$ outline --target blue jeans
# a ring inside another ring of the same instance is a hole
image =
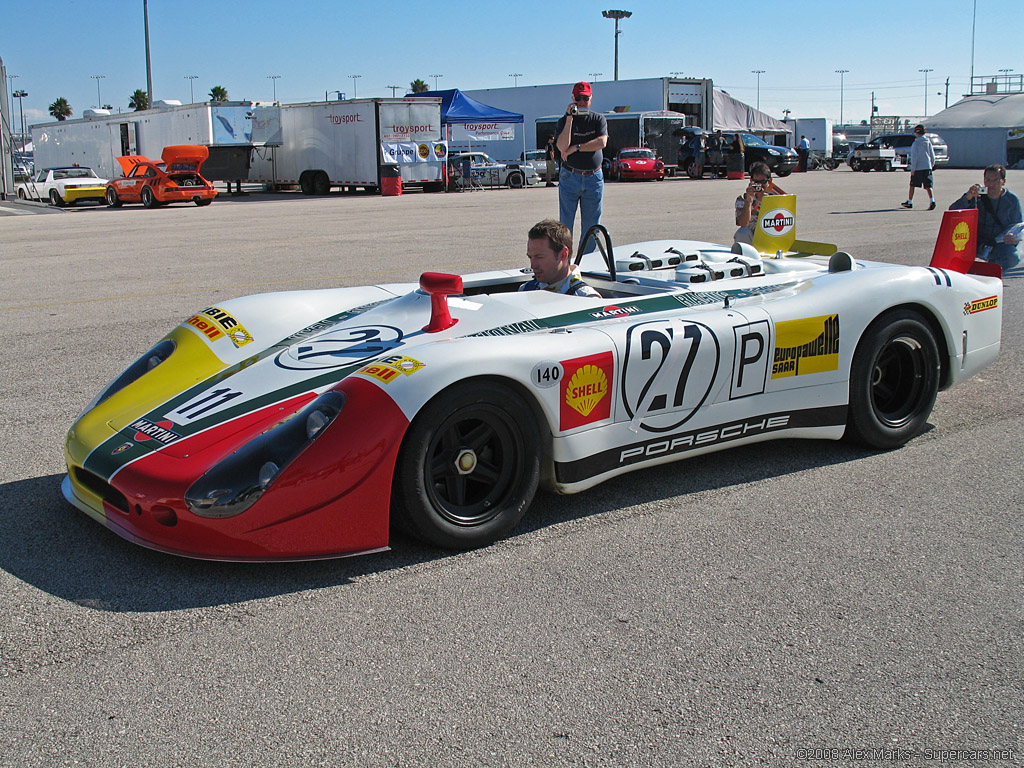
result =
[[[993,246],[981,245],[978,248],[978,257],[988,262],[1001,266],[1003,270],[1008,270],[1016,266],[1019,262],[1019,258],[1016,245],[1011,245],[1004,243],[998,243]]]
[[[592,175],[584,176],[574,173],[563,165],[559,175],[559,220],[572,231],[577,209],[579,206],[581,221],[581,237],[594,225],[601,221],[604,180],[600,169]],[[593,238],[589,244],[589,250],[594,250]]]

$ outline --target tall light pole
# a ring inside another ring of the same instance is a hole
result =
[[[282,77],[279,75],[269,75],[266,79],[271,79],[273,84],[273,100],[276,104],[277,101],[276,94],[276,80]]]
[[[106,77],[103,75],[94,75],[89,78],[95,79],[97,84],[97,109],[101,109],[103,106],[101,95],[100,84],[100,80]]]
[[[760,80],[760,75],[765,73],[765,70],[758,69],[750,71],[757,76],[757,88],[756,107],[759,111],[759,102]]]
[[[353,98],[358,98],[357,89],[357,80],[363,76],[359,74],[351,74],[347,76],[353,80]]]
[[[154,105],[153,92],[152,73],[150,47],[149,22],[148,11],[148,0],[143,0],[144,16],[145,47],[147,79],[147,102],[150,107]]]
[[[972,19],[971,55],[970,72],[970,77],[969,94],[973,96],[974,86],[974,71],[975,49],[976,12],[977,8],[977,0],[974,0],[973,4]]]
[[[615,19],[615,80],[618,80],[618,36],[623,32],[618,27],[618,19],[624,18],[628,18],[633,15],[633,11],[629,10],[602,10],[600,14],[606,18],[611,18]]]
[[[615,80],[618,80],[618,36],[622,35],[622,30],[618,29],[618,19],[624,18],[628,18],[633,15],[633,10],[602,10],[600,14],[606,18],[615,18]]]
[[[844,124],[843,114],[844,100],[844,75],[850,71],[847,69],[838,69],[834,71],[840,74],[841,78],[841,97],[840,120],[840,125]]]
[[[588,73],[588,77],[590,77],[592,82],[597,82],[598,78],[604,73],[596,72],[592,72],[594,73]]]
[[[189,80],[190,88],[190,103],[195,103],[194,98],[193,81],[199,77],[191,74],[183,77]]]
[[[434,89],[436,92],[438,89],[438,79],[444,76],[443,74],[432,74],[427,77],[429,77],[435,80],[435,84]]]
[[[928,111],[927,107],[928,87],[928,73],[934,70],[930,68],[926,68],[924,69],[920,69],[917,71],[924,73],[925,78],[924,81],[924,117],[927,117]]]
[[[23,149],[25,145],[25,128],[23,108],[23,99],[29,95],[27,91],[23,90],[18,90],[13,93],[13,97],[18,98],[19,102],[20,119],[21,129],[21,143]]]
[[[7,75],[8,83],[8,88],[10,95],[10,119],[13,120],[14,105],[13,86],[13,79],[19,78],[19,75]]]
[[[507,76],[514,78],[514,87],[518,87],[518,78],[523,76],[522,73],[512,73]]]
[[[1000,68],[998,71],[1004,75],[1006,83],[1007,91],[1009,93],[1009,73],[1015,71],[1011,68]]]

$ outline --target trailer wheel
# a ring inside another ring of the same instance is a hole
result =
[[[312,182],[313,194],[316,195],[321,196],[329,194],[331,186],[328,175],[323,171],[317,171],[313,173]]]
[[[313,195],[312,174],[310,171],[303,171],[300,175],[299,180],[299,184],[302,194],[307,195]]]

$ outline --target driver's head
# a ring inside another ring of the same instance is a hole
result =
[[[566,277],[569,272],[572,241],[571,231],[563,224],[556,220],[548,219],[538,223],[531,228],[528,234],[527,255],[536,280],[548,284],[554,283]]]

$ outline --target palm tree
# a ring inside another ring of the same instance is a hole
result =
[[[222,86],[218,85],[213,87],[212,87],[209,93],[211,100],[216,101],[228,101],[228,91]]]
[[[73,110],[67,100],[63,97],[58,97],[49,107],[49,114],[59,121],[64,121],[73,114]]]
[[[128,106],[135,111],[145,110],[149,108],[149,103],[148,94],[141,89],[136,89],[130,97]]]
[[[419,93],[428,92],[430,89],[429,85],[425,83],[422,79],[416,79],[410,83],[410,88],[413,93]]]

